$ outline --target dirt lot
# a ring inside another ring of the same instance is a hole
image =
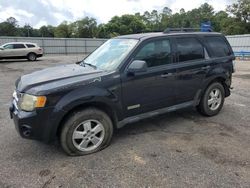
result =
[[[127,126],[117,131],[111,144],[108,148],[95,154],[81,157],[68,157],[62,151],[58,143],[47,145],[35,141],[22,139],[17,133],[8,112],[8,106],[14,87],[14,82],[20,75],[47,67],[74,62],[81,57],[59,56],[61,57],[45,57],[36,62],[18,61],[0,62],[0,187],[108,187],[216,187],[250,187],[250,62],[237,62],[237,71],[234,75],[232,95],[226,99],[222,112],[216,117],[208,118],[200,116],[195,110],[189,109],[164,115]]]

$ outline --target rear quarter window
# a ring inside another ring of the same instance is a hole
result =
[[[29,48],[34,48],[36,46],[32,44],[27,44],[25,45]]]
[[[229,46],[228,45],[226,41],[223,37],[217,36],[207,36],[209,37],[204,37],[206,38],[206,42],[211,52],[212,52],[211,57],[223,57],[232,55],[232,53]]]

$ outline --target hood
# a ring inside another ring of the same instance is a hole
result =
[[[36,88],[36,90],[40,89],[41,90],[47,90],[64,86],[72,84],[76,82],[82,82],[82,81],[95,78],[101,75],[104,72],[101,70],[97,70],[87,65],[85,66],[81,66],[77,64],[72,64],[68,65],[65,65],[48,68],[28,74],[23,76],[18,79],[16,83],[16,87],[19,92],[25,92],[32,89]]]

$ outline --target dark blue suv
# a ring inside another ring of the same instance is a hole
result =
[[[13,101],[9,111],[14,121],[17,129],[22,137],[48,142],[59,137],[63,150],[70,155],[83,155],[98,151],[109,145],[114,129],[146,118],[188,107],[197,107],[198,111],[206,116],[213,116],[219,113],[224,103],[224,98],[229,96],[233,69],[234,54],[226,38],[221,33],[191,32],[165,32],[161,33],[152,33],[121,36],[109,40],[79,63],[50,68],[22,76],[16,82],[16,89],[13,94]]]

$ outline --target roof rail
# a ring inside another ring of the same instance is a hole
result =
[[[212,32],[212,29],[210,28],[205,31],[201,28],[168,28],[166,29],[165,29],[163,33],[169,33],[184,32],[196,32],[200,31],[207,32]]]

